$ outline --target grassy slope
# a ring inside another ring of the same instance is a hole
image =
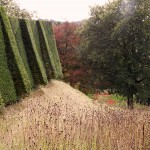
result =
[[[80,92],[72,88],[68,85],[62,82],[58,81],[52,81],[50,84],[35,91],[28,97],[21,102],[13,106],[8,107],[5,109],[3,117],[1,117],[0,122],[0,149],[6,150],[9,149],[18,150],[23,148],[36,150],[41,148],[42,150],[55,149],[61,150],[63,149],[67,150],[71,149],[80,150],[101,150],[99,149],[108,150],[116,150],[141,149],[145,149],[145,150],[150,148],[150,124],[147,122],[150,122],[150,111],[138,110],[128,111],[130,110],[116,109],[112,109],[106,105],[102,105],[97,103],[93,103],[90,98],[89,98]]]

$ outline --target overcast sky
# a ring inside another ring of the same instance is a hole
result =
[[[41,18],[50,20],[51,19],[59,21],[79,21],[83,19],[85,19],[89,17],[89,13],[90,11],[89,6],[97,5],[95,4],[101,5],[105,4],[108,0],[16,0],[20,5],[21,8],[24,8],[31,11],[36,11],[39,17]]]

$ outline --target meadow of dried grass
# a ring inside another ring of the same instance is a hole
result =
[[[30,96],[26,98],[21,102],[15,105],[8,107],[4,109],[4,113],[0,119],[0,150],[150,150],[150,110],[129,110],[116,108],[116,109],[106,106],[108,105],[101,104],[94,102],[83,94],[76,90],[72,88],[68,85],[60,81],[52,81],[49,85],[45,87],[41,87],[37,90],[33,92]]]

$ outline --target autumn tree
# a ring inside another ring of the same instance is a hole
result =
[[[87,70],[83,65],[81,60],[79,60],[77,52],[77,48],[78,48],[80,42],[80,38],[76,33],[77,28],[80,26],[80,23],[72,22],[66,22],[60,23],[60,22],[54,24],[54,32],[56,40],[58,51],[60,55],[61,62],[63,67],[63,70],[65,81],[70,83],[71,85],[75,87],[78,84],[80,84],[80,87],[86,82],[85,79],[85,74],[87,74]],[[82,85],[81,84],[82,81]]]
[[[79,25],[77,23],[73,22],[69,23],[70,22],[62,22],[64,23],[55,24],[54,27],[54,31],[56,39],[58,51],[59,49],[61,53],[68,51],[67,50],[74,49],[78,46],[76,45],[79,45],[79,35],[78,37],[76,33],[75,35],[75,32]]]
[[[74,63],[73,60],[75,60],[76,54],[75,49],[76,51],[76,47],[80,44],[79,43],[80,40],[78,35],[76,34],[75,33],[76,29],[78,28],[78,24],[73,22],[72,23],[66,22],[62,22],[64,23],[55,24],[54,27],[54,32],[56,40],[57,48],[59,52],[64,69],[68,69],[69,66]]]
[[[101,82],[110,82],[106,88],[112,93],[117,93],[127,97],[127,103],[129,108],[133,109],[133,97],[140,98],[143,102],[147,99],[149,102],[150,95],[148,91],[150,90],[150,26],[150,0],[136,0],[132,1],[128,0],[116,0],[104,6],[96,6],[91,9],[91,17],[84,24],[80,30],[80,34],[84,40],[84,43],[82,43],[84,46],[80,53],[82,57],[92,69],[93,75],[96,81]]]
[[[75,65],[76,67],[78,63],[77,62],[76,52],[75,51],[78,44],[79,46],[79,38],[75,33],[76,30],[78,26],[76,23],[62,22],[64,23],[55,23],[54,26],[54,32],[56,40],[57,48],[60,55],[60,57],[63,69],[64,76],[67,81],[72,83],[72,85],[74,81],[71,79],[69,78],[73,76],[72,75],[74,69],[73,68]]]

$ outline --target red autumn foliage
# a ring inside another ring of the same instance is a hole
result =
[[[87,80],[86,79],[89,69],[86,69],[84,65],[83,67],[82,61],[78,58],[77,52],[76,50],[80,43],[80,37],[75,33],[80,24],[78,23],[73,22],[69,23],[70,22],[63,22],[65,23],[54,24],[54,27],[53,27],[56,40],[57,47],[60,57],[61,63],[63,68],[63,72],[65,81],[70,83],[71,85],[75,87],[78,83],[80,86],[85,85],[86,82],[87,84]]]
[[[79,45],[80,41],[80,39],[78,35],[76,34],[75,33],[76,30],[79,26],[79,24],[74,22],[68,23],[70,22],[63,22],[65,23],[55,24],[54,27],[54,32],[56,40],[58,50],[61,52],[65,51],[66,50],[74,49],[75,48]]]
[[[116,104],[116,101],[111,99],[107,101],[108,106],[109,105],[113,105]]]

